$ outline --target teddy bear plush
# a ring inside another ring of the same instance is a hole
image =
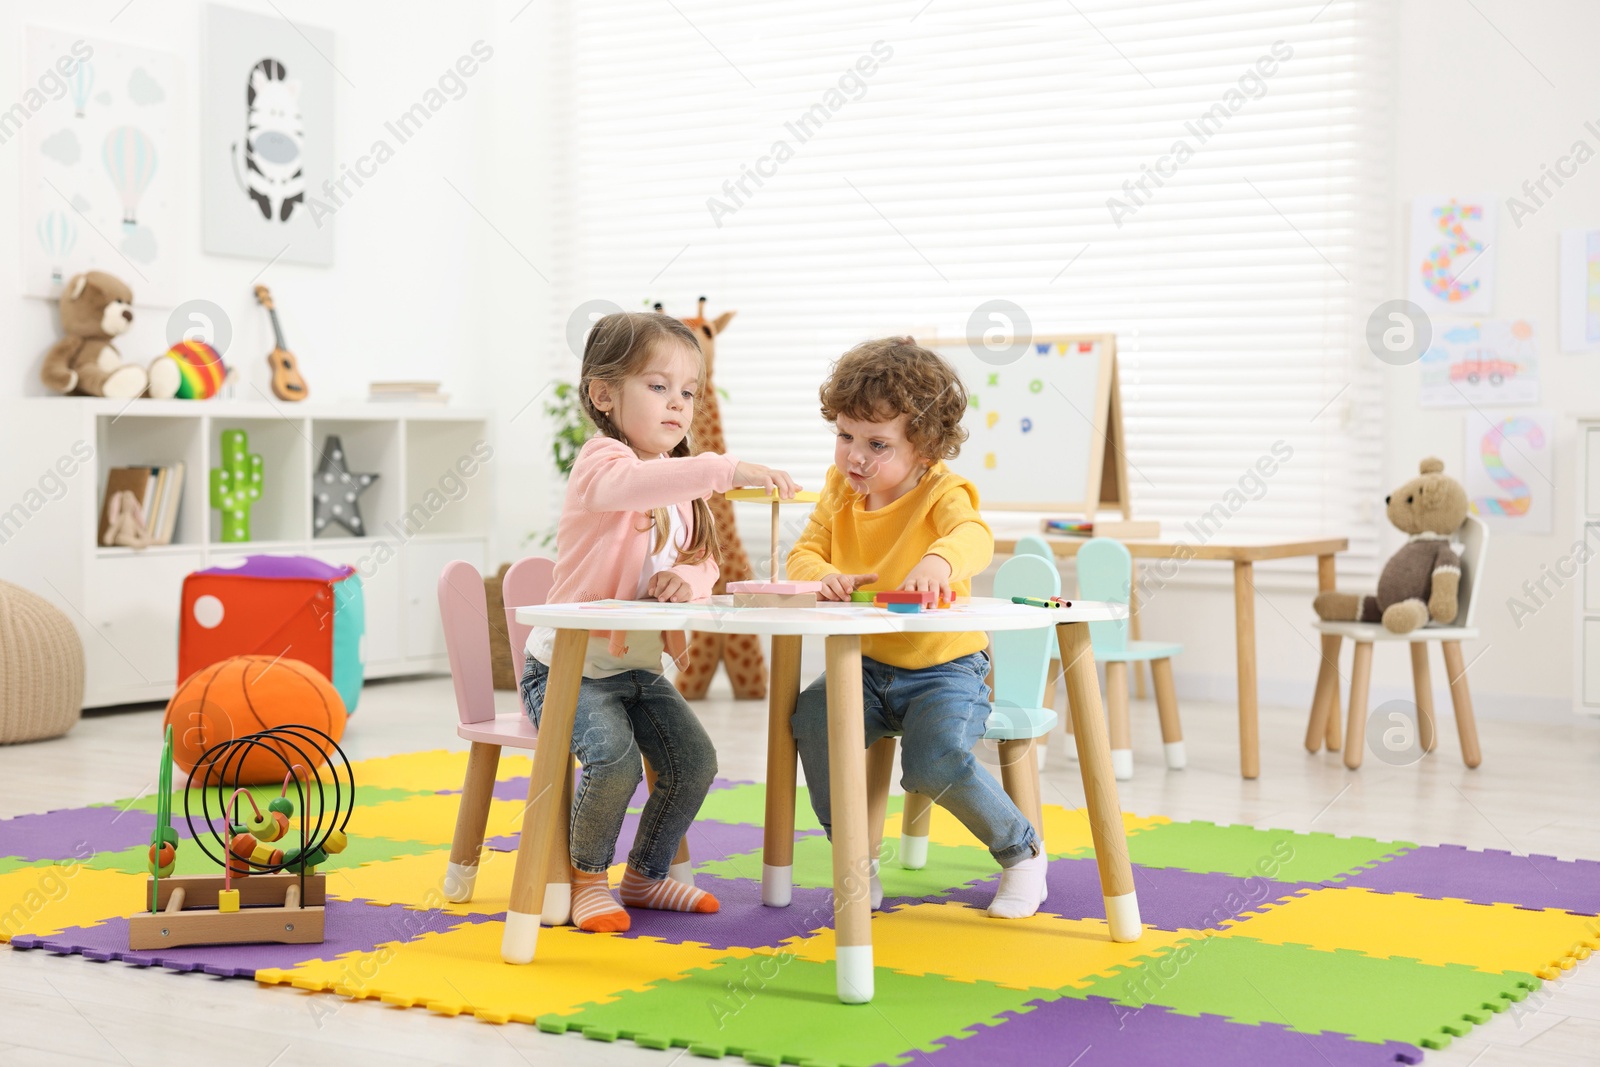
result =
[[[147,394],[161,399],[175,396],[180,382],[179,369],[168,360],[159,360],[150,370],[125,362],[111,340],[128,330],[133,321],[132,294],[127,285],[114,276],[97,270],[76,275],[69,280],[59,301],[64,337],[48,352],[41,370],[41,381],[56,393],[119,398],[131,398]]]
[[[1386,630],[1403,635],[1432,621],[1446,626],[1457,620],[1460,560],[1448,541],[1468,515],[1468,498],[1462,485],[1443,473],[1443,462],[1429,457],[1420,463],[1420,475],[1386,497],[1387,515],[1394,526],[1411,536],[1408,543],[1392,556],[1381,572],[1376,595],[1359,595],[1335,591],[1320,592],[1313,604],[1317,617],[1327,621],[1382,622]]]

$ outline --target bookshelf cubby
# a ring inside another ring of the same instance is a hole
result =
[[[96,492],[84,495],[80,548],[83,567],[83,627],[88,669],[86,707],[166,699],[174,691],[181,584],[185,574],[259,553],[306,555],[358,568],[366,597],[365,669],[369,678],[447,670],[434,587],[442,564],[458,557],[485,568],[493,491],[492,428],[488,410],[412,404],[286,404],[233,401],[114,401],[85,398],[50,402],[80,412],[85,439],[95,442],[95,454],[86,466]],[[172,543],[140,550],[97,546],[98,517],[110,467],[185,464],[184,487]],[[222,542],[218,515],[209,505],[209,470],[219,464],[221,432],[244,429],[250,451],[263,456],[263,493],[252,509],[250,542]],[[369,537],[353,537],[341,528],[313,536],[312,479],[328,434],[340,436],[351,472],[377,472],[380,479],[359,498]]]

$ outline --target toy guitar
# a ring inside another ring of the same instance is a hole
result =
[[[275,337],[275,347],[267,358],[272,370],[271,390],[278,399],[286,401],[300,401],[309,397],[309,390],[299,370],[295,357],[285,346],[272,297],[266,286],[258,285],[253,289],[257,300],[269,313]]]

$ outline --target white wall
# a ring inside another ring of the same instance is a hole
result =
[[[337,262],[328,268],[276,262],[259,279],[273,289],[285,334],[317,401],[360,400],[373,378],[439,378],[456,403],[491,406],[497,411],[495,558],[511,558],[534,523],[544,465],[538,404],[513,422],[511,417],[540,388],[533,372],[549,315],[544,287],[526,261],[547,263],[548,90],[540,55],[548,31],[545,5],[485,0],[457,4],[230,0],[230,5],[332,31],[337,37],[336,161],[353,165],[384,133],[384,123],[409,107],[480,39],[496,50],[466,85],[337,212]],[[204,4],[196,0],[125,4],[120,0],[31,0],[0,6],[0,97],[9,105],[36,76],[24,70],[25,26],[44,25],[170,52],[182,75],[181,117],[187,132],[161,162],[162,179],[180,182],[177,241],[188,249],[178,288],[182,299],[205,298],[224,308],[235,328],[229,359],[263,388],[271,330],[250,289],[264,262],[202,253],[197,170]],[[59,330],[55,303],[21,296],[11,228],[0,250],[0,322],[6,342],[6,384],[0,402],[0,509],[19,500],[56,456],[36,446],[58,400],[44,395],[37,369]],[[78,508],[69,502],[50,504],[0,550],[0,576],[52,596],[46,577],[70,600],[77,580],[54,547],[74,535]],[[146,362],[164,350],[167,308],[141,304],[136,290],[136,324],[117,344],[126,358]],[[21,137],[0,147],[0,205],[19,204]],[[13,208],[0,213],[0,226],[15,227]],[[72,483],[70,493],[98,493],[98,487]]]
[[[1519,229],[1510,220],[1503,201],[1581,138],[1600,151],[1600,139],[1584,129],[1583,122],[1600,118],[1600,76],[1587,47],[1600,37],[1600,7],[1586,0],[1549,0],[1538,5],[1482,0],[1474,7],[1457,0],[1403,0],[1401,9],[1391,257],[1394,296],[1405,296],[1398,279],[1408,239],[1409,201],[1415,195],[1494,192],[1500,203],[1495,317],[1531,317],[1539,330],[1542,406],[1558,415],[1554,533],[1548,537],[1492,535],[1478,618],[1484,638],[1466,652],[1477,711],[1492,717],[1545,717],[1571,714],[1576,581],[1569,584],[1518,629],[1505,603],[1526,581],[1569,552],[1575,539],[1576,415],[1600,413],[1600,356],[1561,354],[1557,330],[1557,246],[1561,228],[1600,226],[1600,161],[1591,161]],[[1227,592],[1169,590],[1149,609],[1146,634],[1179,637],[1188,647],[1176,668],[1182,689],[1225,697],[1231,693],[1232,646],[1228,627],[1198,625],[1196,620],[1232,618]],[[1415,475],[1418,459],[1438,454],[1458,476],[1463,464],[1463,410],[1419,408],[1416,366],[1386,369],[1385,486],[1397,486]],[[1318,655],[1308,628],[1310,592],[1268,593],[1256,610],[1263,699],[1308,705]],[[1373,702],[1410,695],[1409,659],[1400,649],[1379,649],[1374,665]],[[1435,660],[1436,706],[1447,709],[1442,666]]]

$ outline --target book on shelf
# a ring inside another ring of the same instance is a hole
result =
[[[448,403],[448,394],[440,392],[441,383],[436,381],[374,381],[369,384],[369,400],[383,402],[429,403]]]
[[[97,542],[101,547],[111,547],[108,537],[110,533],[110,507],[113,499],[119,492],[128,491],[139,503],[151,544],[170,544],[176,528],[176,521],[181,502],[185,468],[181,462],[168,465],[120,467],[109,469],[100,515]]]
[[[1160,536],[1160,523],[1155,520],[1133,520],[1129,519],[1101,520],[1044,518],[1041,523],[1042,532],[1048,535],[1080,537],[1086,538],[1098,536],[1116,538],[1155,538]]]

